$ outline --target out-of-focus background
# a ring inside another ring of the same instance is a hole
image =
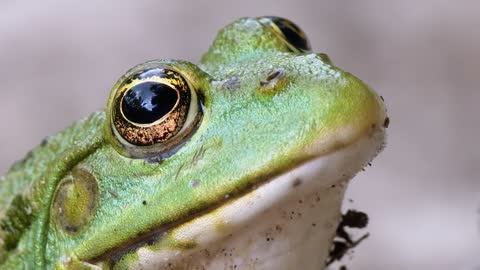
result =
[[[110,88],[122,73],[134,65],[154,58],[176,58],[196,62],[207,49],[219,29],[236,18],[245,16],[276,15],[286,17],[299,24],[308,35],[315,51],[327,53],[337,65],[357,75],[373,87],[385,98],[391,120],[387,149],[374,161],[373,166],[360,174],[351,184],[347,197],[355,201],[345,205],[365,211],[371,216],[370,238],[358,247],[348,263],[350,269],[419,269],[480,269],[480,245],[479,227],[480,183],[480,108],[480,2],[443,0],[403,1],[366,0],[362,1],[222,1],[50,1],[21,1],[5,0],[0,2],[0,174],[44,138],[61,130],[75,120],[104,107]]]

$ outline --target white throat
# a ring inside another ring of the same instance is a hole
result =
[[[232,200],[213,211],[189,221],[166,233],[165,237],[183,242],[195,243],[195,247],[188,249],[157,249],[146,246],[137,250],[138,261],[134,263],[133,269],[214,269],[274,269],[278,270],[287,269],[318,270],[323,268],[341,216],[340,210],[346,186],[349,180],[371,160],[383,145],[383,131],[377,134],[365,136],[354,143],[340,150],[313,160],[271,180],[247,194]]]

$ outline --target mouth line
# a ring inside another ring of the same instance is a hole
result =
[[[160,241],[171,230],[184,224],[194,220],[220,208],[225,205],[240,199],[256,189],[273,181],[282,175],[306,165],[308,163],[327,156],[332,153],[339,151],[357,143],[364,138],[370,140],[377,141],[372,134],[382,133],[381,143],[378,143],[374,153],[379,153],[384,146],[383,137],[385,129],[379,125],[371,134],[369,131],[350,143],[339,148],[335,148],[330,151],[317,156],[313,155],[309,155],[290,163],[293,165],[280,169],[255,177],[257,179],[263,179],[260,181],[252,181],[250,185],[245,186],[242,190],[234,194],[229,194],[222,199],[209,206],[199,210],[194,210],[190,213],[186,213],[185,217],[174,222],[161,225],[147,232],[141,233],[129,240],[105,252],[98,256],[89,258],[83,258],[84,261],[93,264],[104,262],[108,262],[110,265],[114,265],[127,254],[146,246],[152,245]],[[375,154],[365,161],[365,166],[377,155]]]
[[[84,260],[90,263],[95,264],[103,261],[107,261],[113,265],[125,255],[144,246],[151,245],[161,240],[162,237],[170,230],[214,211],[224,205],[241,198],[257,188],[270,182],[279,176],[302,166],[310,161],[317,159],[322,157],[311,156],[306,158],[300,159],[296,162],[291,162],[296,165],[287,167],[282,170],[278,170],[255,178],[261,178],[262,180],[248,185],[243,190],[236,193],[227,195],[221,200],[207,207],[189,214],[187,212],[186,217],[174,222],[158,226],[158,227],[150,231],[138,235],[129,241],[122,244],[112,249],[107,251],[96,257],[91,258]]]

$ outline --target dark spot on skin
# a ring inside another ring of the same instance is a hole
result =
[[[372,163],[370,162],[368,162],[368,166],[372,166]]]
[[[143,206],[144,205],[147,205],[147,201],[143,200],[145,201],[142,201]]]
[[[222,85],[222,88],[231,92],[234,92],[240,88],[241,82],[239,78],[237,77],[233,77],[226,80],[225,81]]]
[[[330,188],[335,188],[337,186],[334,184],[330,186],[332,187]]]
[[[190,186],[194,188],[198,187],[198,186],[200,182],[201,181],[197,179],[193,179],[195,180],[192,180],[190,184],[192,185]]]
[[[50,137],[46,137],[41,141],[40,146],[43,147],[44,147],[48,144]]]
[[[296,217],[300,217],[303,215],[299,212],[291,211],[289,214],[289,219],[292,220]]]
[[[205,255],[205,257],[210,257],[210,253],[209,250],[205,249],[204,248],[203,252]]]
[[[387,128],[389,127],[390,121],[389,117],[386,117],[383,124],[384,127]]]
[[[149,163],[147,164],[157,165],[161,164],[165,158],[164,156],[156,156],[152,157],[149,157],[144,159],[144,162]]]
[[[301,204],[304,202],[301,200],[299,200],[298,203]]]
[[[316,225],[316,223],[312,223],[312,227],[315,227]]]
[[[297,187],[302,184],[302,180],[298,178],[296,179],[295,179],[292,185],[292,187]]]

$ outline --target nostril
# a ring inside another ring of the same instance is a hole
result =
[[[284,76],[284,70],[280,68],[276,69],[275,69],[269,72],[265,78],[266,79],[261,80],[260,83],[261,86],[274,85],[278,80]]]

